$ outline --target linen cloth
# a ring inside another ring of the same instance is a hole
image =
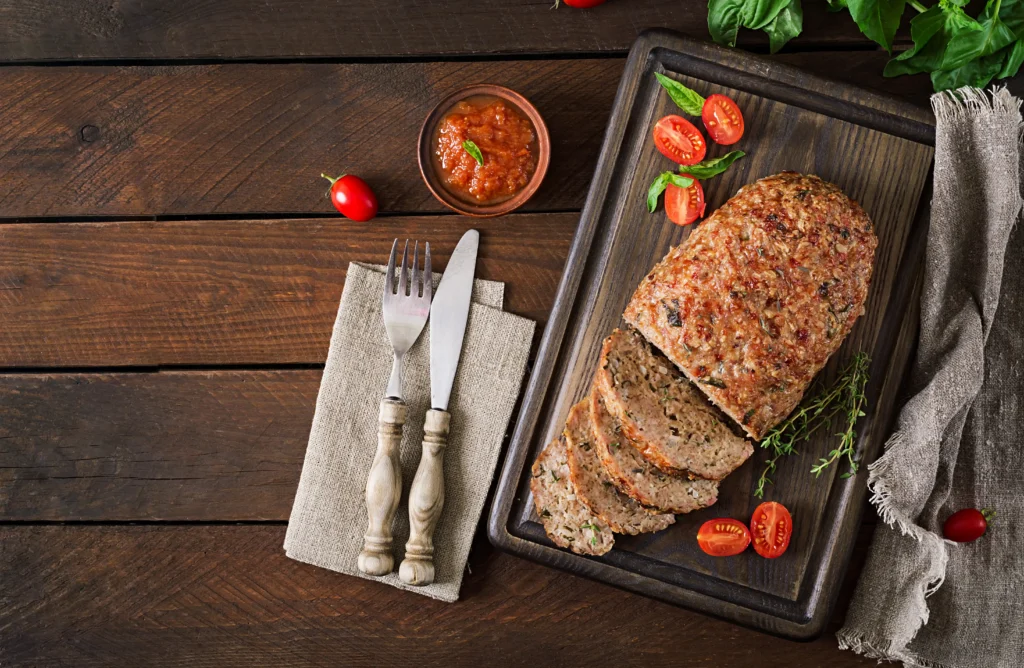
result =
[[[383,268],[353,263],[349,266],[323,374],[304,464],[284,543],[287,557],[340,572],[379,581],[445,601],[457,600],[470,547],[492,479],[506,429],[519,391],[536,323],[503,311],[504,284],[490,281],[475,280],[463,348],[448,408],[451,415],[449,442],[444,454],[445,503],[434,536],[435,583],[420,587],[406,585],[396,575],[409,534],[408,494],[420,457],[425,414],[430,405],[429,322],[406,356],[403,392],[409,409],[400,450],[403,492],[393,529],[395,572],[379,578],[358,572],[357,561],[367,526],[364,489],[377,445],[378,412],[391,370],[393,351],[385,330],[381,308],[384,278]]]
[[[937,123],[933,197],[921,307],[918,349],[910,377],[911,398],[902,410],[883,457],[869,467],[869,486],[883,523],[879,525],[839,639],[839,645],[875,658],[902,661],[906,666],[939,668],[1023,666],[1024,658],[1024,454],[1021,400],[1024,394],[1024,234],[1016,221],[1020,212],[1020,101],[1003,88],[989,93],[967,88],[935,95],[931,100]],[[942,539],[942,523],[951,513],[966,507],[993,508],[999,514],[984,537],[972,543],[958,544]]]

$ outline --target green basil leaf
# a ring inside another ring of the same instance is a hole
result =
[[[828,11],[833,12],[839,12],[843,10],[848,8],[847,0],[827,0]]]
[[[680,166],[680,172],[699,180],[704,180],[723,173],[731,164],[745,155],[744,151],[732,151],[721,157],[702,161],[694,165],[686,166]]]
[[[1024,40],[1019,39],[1009,48],[1009,52],[1002,68],[995,78],[1000,79],[1016,76],[1024,60]]]
[[[708,25],[710,34],[713,40],[719,44],[730,47],[736,46],[737,33],[743,21],[742,13],[745,0],[709,0],[708,7]]]
[[[787,42],[801,33],[803,16],[801,0],[792,0],[771,22],[764,27],[764,32],[769,35],[770,45],[770,52],[773,54],[780,50]]]
[[[763,29],[770,23],[790,4],[792,0],[745,0],[742,12],[742,26],[750,29],[757,30]]]
[[[666,189],[670,183],[682,188],[687,188],[693,184],[693,179],[685,177],[670,171],[666,171],[661,173],[650,186],[647,199],[648,210],[652,213],[656,211],[659,197]]]
[[[1007,53],[1013,47],[1007,47],[1006,52],[1001,51],[969,62],[965,65],[950,71],[936,71],[931,74],[932,85],[936,91],[959,88],[963,86],[972,86],[984,89],[1001,70]]]
[[[915,47],[901,53],[887,64],[883,73],[887,77],[924,72],[930,72],[940,69],[947,46],[953,35],[973,31],[982,31],[981,25],[965,14],[962,8],[946,3],[940,3],[915,17],[910,21],[912,39]]]
[[[479,165],[483,165],[483,158],[482,153],[478,146],[472,140],[465,140],[462,145],[464,149]]]
[[[693,90],[674,80],[666,76],[659,73],[655,73],[655,77],[668,94],[674,103],[687,114],[700,117],[705,99]]]
[[[1017,38],[1013,31],[1000,18],[1000,7],[1002,0],[990,0],[978,20],[982,30],[961,30],[956,32],[950,40],[943,57],[940,69],[944,71],[952,71],[963,67],[975,60],[987,57],[1013,43]],[[988,62],[985,69],[991,69],[991,62]],[[976,79],[975,74],[965,75]]]
[[[1018,39],[1024,38],[1024,0],[1002,0],[998,14],[1003,23],[1014,32]]]
[[[848,7],[851,15],[863,34],[884,47],[887,51],[891,52],[894,37],[904,11],[906,0],[848,0]]]

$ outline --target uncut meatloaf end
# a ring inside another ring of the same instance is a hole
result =
[[[675,365],[659,353],[634,329],[615,329],[604,341],[593,385],[600,393],[609,411],[619,422],[623,431],[630,437],[645,459],[667,473],[720,481],[747,460],[753,452],[752,443],[734,433],[719,410],[709,403]]]
[[[717,501],[718,482],[700,479],[692,480],[685,476],[667,474],[650,463],[640,454],[639,447],[622,431],[620,423],[608,411],[600,392],[593,389],[590,398],[590,408],[594,431],[594,445],[603,467],[618,489],[645,506],[662,512],[687,513],[710,506]]]
[[[675,515],[664,513],[652,513],[632,498],[620,492],[602,465],[595,446],[595,436],[589,410],[590,400],[586,398],[571,409],[564,432],[568,447],[568,459],[571,479],[578,498],[594,513],[607,523],[614,532],[631,535],[661,531],[675,522]]]
[[[564,436],[559,436],[546,446],[533,465],[530,485],[537,513],[549,538],[557,545],[582,555],[601,555],[606,553],[614,546],[614,537],[609,527],[579,500],[572,485],[567,458],[567,446]]]
[[[864,310],[878,241],[866,212],[836,186],[811,175],[785,172],[748,184],[706,220],[682,244],[672,249],[638,286],[623,317],[680,368],[718,406],[757,441],[792,412],[817,373],[838,348]]]

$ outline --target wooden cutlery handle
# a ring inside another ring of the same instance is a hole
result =
[[[400,501],[401,489],[401,471],[399,459],[399,450],[408,407],[401,399],[385,398],[380,405],[378,429],[378,445],[366,484],[366,506],[368,518],[368,527],[364,539],[364,546],[358,557],[358,567],[361,572],[371,575],[384,575],[393,571],[394,561],[391,549],[393,540],[392,525]]]
[[[447,411],[431,409],[426,414],[421,459],[411,487],[409,502],[410,537],[406,545],[406,555],[400,566],[399,576],[404,583],[415,585],[426,585],[434,582],[433,543],[433,533],[441,514],[444,502],[443,456],[447,443],[450,415]]]

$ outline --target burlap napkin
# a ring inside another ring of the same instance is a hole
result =
[[[502,311],[504,287],[501,283],[476,280],[463,348],[448,410],[452,414],[449,441],[444,460],[445,506],[435,532],[435,583],[421,588],[402,584],[396,573],[380,578],[363,575],[356,566],[367,524],[364,495],[366,480],[376,448],[378,409],[391,371],[392,351],[384,326],[380,303],[385,278],[381,268],[352,263],[349,267],[322,379],[306,455],[284,543],[287,557],[343,573],[376,580],[445,601],[456,601],[468,556],[523,375],[536,323]],[[420,459],[424,415],[430,404],[429,323],[406,357],[404,396],[409,407],[400,454],[404,489],[394,528],[396,572],[408,538],[408,492]]]
[[[881,518],[844,627],[838,634],[840,645],[874,658],[901,661],[908,667],[1021,667],[1024,662],[1024,451],[1022,444],[1024,376],[1024,231],[1017,222],[1020,211],[1021,103],[1004,89],[988,94],[969,88],[935,95],[931,100],[937,121],[934,183],[918,348],[910,379],[913,395],[902,410],[884,455],[870,467],[869,485]],[[957,544],[942,539],[942,523],[950,514],[965,507],[993,507],[999,515],[987,534],[973,543]]]

